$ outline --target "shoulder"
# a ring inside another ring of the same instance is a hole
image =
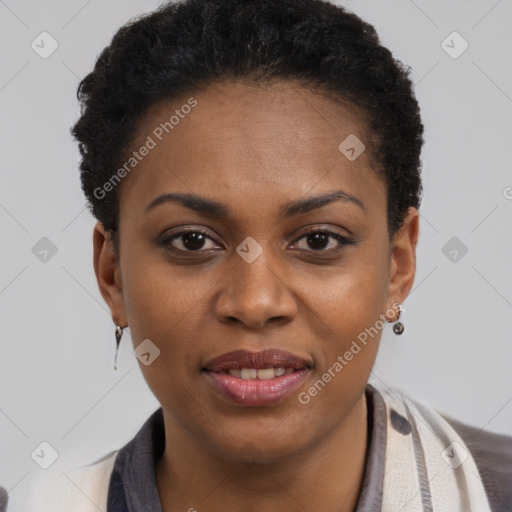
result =
[[[463,461],[461,467],[479,477],[482,483],[482,490],[485,494],[492,512],[511,512],[512,498],[512,437],[507,435],[493,433],[464,423],[429,407],[420,400],[413,398],[400,389],[384,387],[378,390],[387,405],[393,410],[393,404],[402,402],[415,410],[423,420],[417,426],[424,424],[431,427],[431,431],[441,442],[446,448],[446,439],[450,439],[449,430],[457,435],[464,448],[469,452],[470,460],[469,466],[465,465]],[[390,413],[391,423],[393,419]]]
[[[32,487],[28,501],[28,511],[33,512],[62,512],[72,510],[76,512],[96,512],[100,510],[106,510],[108,492],[110,477],[118,451],[118,449],[106,455],[92,464],[67,471],[56,471],[49,473],[44,473],[37,477]]]
[[[447,421],[463,440],[475,461],[488,496],[493,512],[507,512],[511,510],[512,500],[512,436],[494,433],[468,425],[443,414],[443,418]]]

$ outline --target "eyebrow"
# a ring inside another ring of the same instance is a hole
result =
[[[144,210],[145,215],[151,210],[159,205],[170,202],[173,203],[178,203],[187,208],[196,211],[200,213],[223,218],[229,216],[232,212],[230,208],[225,204],[194,194],[168,193],[159,196],[152,200]],[[288,218],[296,215],[303,214],[327,205],[335,201],[339,200],[358,205],[363,211],[367,211],[361,200],[354,196],[342,190],[336,190],[331,192],[288,202],[282,205],[279,212],[280,217]]]

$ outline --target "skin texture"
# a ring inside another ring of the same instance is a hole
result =
[[[117,262],[108,234],[99,222],[94,229],[94,266],[101,292],[118,324],[129,325],[134,347],[149,338],[162,352],[148,367],[138,362],[148,384],[163,408],[167,445],[156,467],[156,479],[164,511],[196,510],[266,510],[353,511],[362,482],[367,441],[367,412],[364,392],[378,349],[380,332],[307,404],[301,404],[296,396],[310,387],[348,349],[359,334],[387,313],[389,321],[396,319],[390,311],[395,301],[404,302],[413,284],[418,233],[418,210],[410,207],[403,228],[388,242],[385,184],[370,166],[371,145],[360,112],[355,108],[292,82],[277,82],[260,87],[226,80],[193,95],[198,103],[122,182],[120,192],[120,258]],[[295,393],[270,407],[237,406],[217,394],[201,370],[207,360],[236,349],[257,350],[277,347],[312,362],[313,366],[304,385]],[[144,214],[144,209],[158,195],[172,192],[198,194],[229,205],[233,213],[227,218],[212,217],[167,201]],[[340,189],[360,199],[365,209],[341,199],[315,210],[284,219],[278,212],[283,203]],[[168,119],[192,94],[152,106],[141,120],[132,149],[139,148],[159,123]],[[208,229],[215,237],[194,252],[187,249],[180,237],[163,248],[157,241],[186,227]],[[351,133],[368,144],[357,160],[349,161],[337,147]],[[347,246],[330,237],[321,245],[305,235],[315,225],[335,232],[356,243]],[[248,235],[263,248],[259,258],[248,264],[235,250]]]

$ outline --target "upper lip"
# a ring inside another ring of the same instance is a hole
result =
[[[210,360],[204,365],[204,369],[215,372],[219,372],[231,369],[253,368],[260,369],[274,367],[290,367],[297,369],[309,368],[313,365],[304,359],[288,352],[276,349],[267,349],[262,351],[253,352],[245,350],[239,350],[226,353]]]

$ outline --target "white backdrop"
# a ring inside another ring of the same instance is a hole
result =
[[[7,0],[0,2],[0,36],[2,63],[0,70],[1,168],[0,209],[1,236],[0,295],[0,482],[10,493],[10,512],[21,511],[26,488],[54,453],[43,445],[46,460],[36,457],[45,441],[59,454],[51,469],[85,464],[126,443],[159,405],[147,387],[130,348],[128,329],[120,350],[118,372],[113,372],[114,330],[109,312],[98,290],[92,266],[92,220],[79,185],[78,150],[68,131],[79,115],[75,94],[79,80],[92,69],[96,57],[120,26],[131,17],[155,8],[159,3],[152,0],[65,1]],[[512,80],[509,54],[511,46],[512,4],[511,0],[396,0],[392,1],[356,0],[340,2],[376,27],[384,44],[402,61],[411,67],[426,130],[423,158],[424,197],[422,206],[416,282],[403,310],[404,335],[396,337],[387,325],[373,377],[374,381],[400,387],[426,403],[465,422],[497,432],[512,434],[512,152]]]

